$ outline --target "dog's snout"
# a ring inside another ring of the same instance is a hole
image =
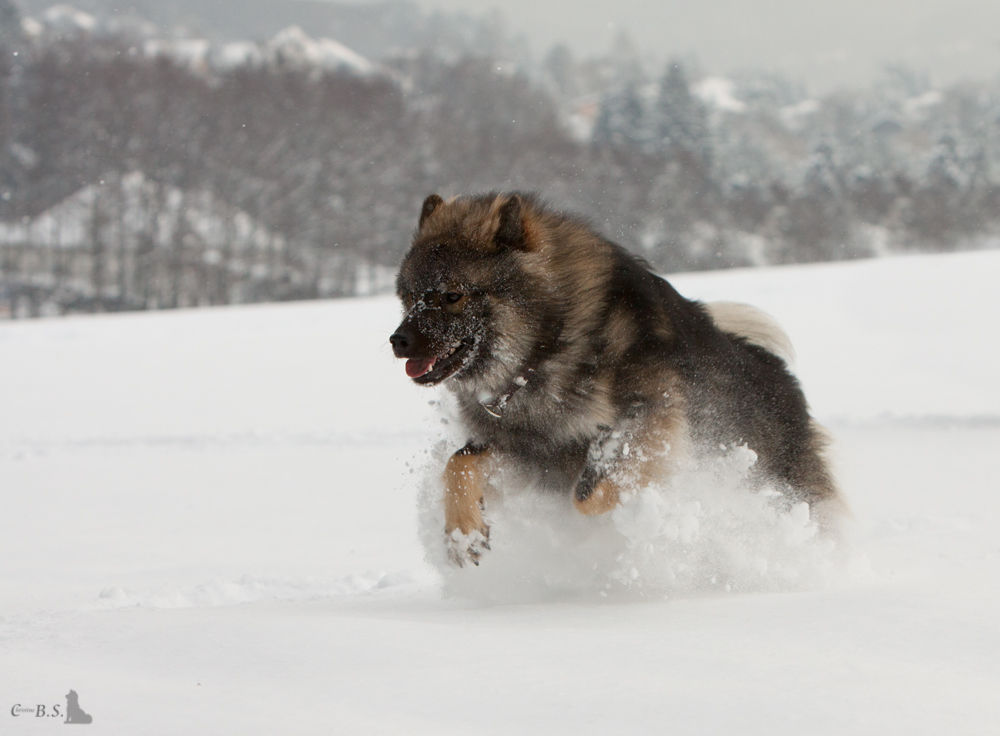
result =
[[[407,351],[415,344],[415,337],[411,329],[401,326],[389,339],[396,357],[407,357]]]

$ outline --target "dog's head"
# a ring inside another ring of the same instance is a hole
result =
[[[412,246],[403,261],[397,280],[397,293],[404,305],[405,317],[390,339],[395,356],[406,359],[406,374],[419,384],[434,385],[450,378],[479,379],[483,389],[513,376],[527,357],[537,326],[530,323],[528,305],[538,289],[530,274],[530,257],[538,248],[538,238],[533,232],[534,199],[525,196],[492,194],[444,201],[438,194],[425,199]]]

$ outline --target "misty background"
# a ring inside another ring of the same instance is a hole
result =
[[[425,195],[514,188],[539,191],[552,205],[581,213],[604,233],[669,271],[869,257],[895,253],[1000,246],[1000,3],[956,2],[662,2],[491,2],[439,0],[339,3],[308,0],[79,0],[70,6],[42,0],[0,0],[0,316],[14,317],[358,295],[387,290]]]
[[[419,0],[422,9],[486,13],[496,7],[512,32],[524,35],[536,49],[543,50],[561,42],[569,45],[576,53],[593,56],[605,53],[620,32],[627,32],[647,59],[657,66],[676,56],[697,60],[705,73],[724,74],[748,70],[778,72],[806,82],[814,93],[824,93],[840,87],[867,85],[878,78],[886,64],[909,65],[931,75],[939,83],[994,77],[1000,67],[1000,4],[991,0],[731,0],[623,0],[611,3],[605,0],[505,0]]]
[[[135,12],[167,29],[183,26],[190,32],[229,40],[269,38],[283,28],[296,23],[312,36],[331,36],[367,55],[382,56],[391,44],[411,44],[425,19],[439,14],[485,18],[502,26],[502,32],[525,39],[533,55],[540,56],[556,44],[566,44],[575,54],[594,57],[606,54],[623,31],[631,37],[643,58],[655,67],[675,57],[696,60],[705,73],[726,74],[748,70],[777,72],[806,83],[815,94],[873,83],[888,64],[911,66],[943,85],[966,79],[992,79],[1000,68],[1000,3],[990,0],[739,0],[509,0],[417,0],[413,4],[366,0],[344,3],[316,0],[144,0],[78,0],[74,6],[98,15]],[[52,0],[24,0],[21,6],[35,15],[53,5]],[[393,13],[381,12],[394,5]]]

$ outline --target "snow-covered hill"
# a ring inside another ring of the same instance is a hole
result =
[[[678,276],[671,281],[688,297],[751,301],[783,322],[798,349],[797,369],[816,412],[835,433],[841,479],[857,518],[851,543],[833,551],[797,540],[782,526],[770,546],[738,545],[765,583],[787,569],[836,570],[749,594],[714,584],[649,590],[625,585],[604,599],[586,583],[546,590],[529,574],[576,552],[536,548],[530,561],[514,557],[498,533],[494,566],[461,572],[504,587],[499,604],[472,578],[446,578],[424,560],[419,501],[448,432],[433,393],[412,386],[386,346],[399,311],[389,298],[0,323],[0,500],[0,695],[4,734],[38,730],[34,717],[10,715],[14,704],[63,704],[71,687],[99,733],[425,733],[928,734],[989,732],[1000,719],[1000,534],[1000,482],[994,469],[1000,438],[999,252],[984,252]],[[660,552],[693,576],[711,573],[711,563],[684,555],[684,549],[720,550],[719,527],[705,523],[702,511],[677,511],[674,520],[701,519],[701,527]],[[518,564],[533,594],[517,604]],[[604,525],[598,533],[613,536],[624,527]]]
[[[120,14],[117,9],[101,19],[67,4],[57,4],[46,9],[36,17],[26,16],[22,21],[22,30],[26,38],[36,42],[87,36],[93,34],[125,37],[138,41],[146,57],[166,57],[196,73],[265,63],[281,64],[304,70],[343,72],[364,75],[374,74],[378,67],[362,55],[340,42],[327,37],[313,38],[297,25],[291,25],[280,30],[264,43],[246,40],[232,40],[222,41],[217,38],[190,37],[188,29],[179,29],[176,35],[164,31],[135,13]]]

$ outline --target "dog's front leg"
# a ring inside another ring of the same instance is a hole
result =
[[[448,459],[444,475],[445,540],[450,561],[461,568],[467,561],[477,565],[484,551],[489,550],[489,528],[482,519],[483,498],[491,454],[487,447],[470,442]]]

